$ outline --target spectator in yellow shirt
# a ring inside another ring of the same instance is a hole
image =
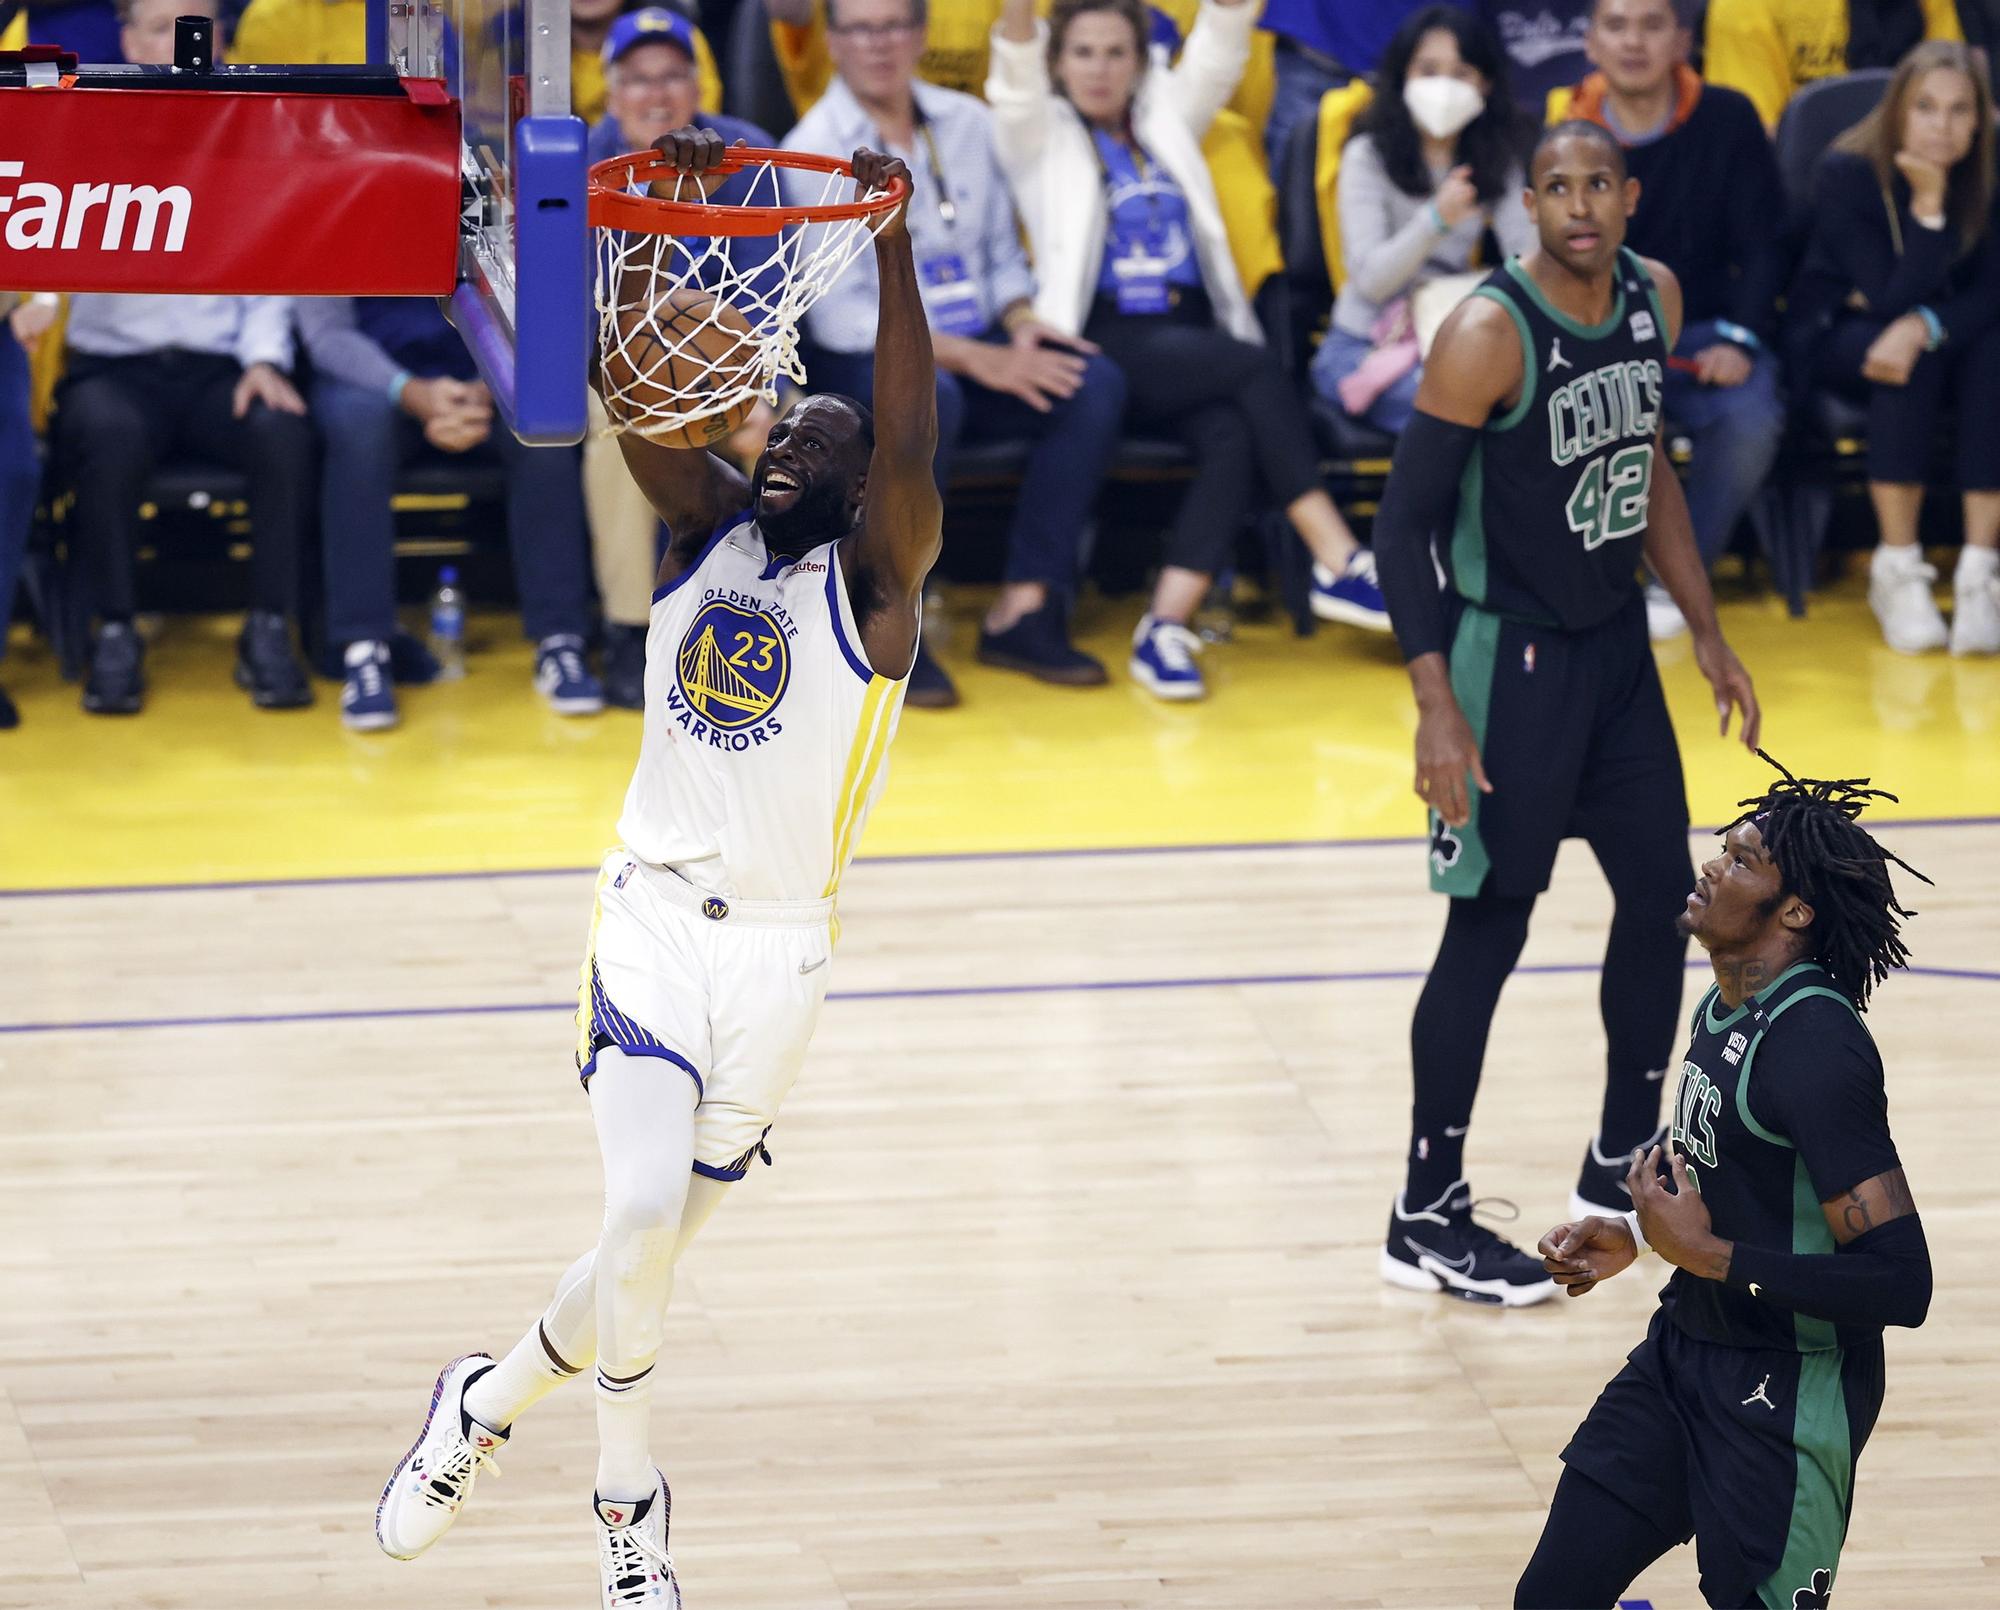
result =
[[[256,65],[320,65],[360,63],[366,59],[366,0],[253,0],[241,18],[229,55],[234,63]]]
[[[366,0],[252,0],[240,23],[229,57],[240,64],[319,65],[362,62],[366,54]],[[588,124],[602,120],[607,92],[600,52],[614,19],[627,7],[626,0],[571,0],[571,74],[573,111]],[[714,58],[705,38],[696,33],[700,109],[713,113],[721,109],[721,84]],[[503,9],[498,0],[489,0],[485,15],[497,21]]]
[[[1706,23],[1705,76],[1709,82],[1740,91],[1753,102],[1768,128],[1774,128],[1788,100],[1802,85],[1858,69],[1895,66],[1911,47],[1924,40],[1964,40],[1956,0],[1710,0]]]

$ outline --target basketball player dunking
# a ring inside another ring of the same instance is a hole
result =
[[[1538,1302],[1556,1290],[1540,1263],[1475,1221],[1461,1160],[1492,1016],[1564,837],[1587,839],[1616,898],[1600,993],[1609,1053],[1602,1119],[1577,1186],[1576,1213],[1629,1210],[1625,1161],[1657,1132],[1661,1087],[1682,995],[1685,943],[1674,927],[1689,879],[1688,816],[1679,754],[1649,642],[1638,575],[1642,554],[1690,622],[1695,659],[1714,690],[1724,729],[1740,707],[1744,743],[1755,745],[1759,718],[1750,679],[1722,637],[1683,496],[1660,442],[1662,379],[1682,313],[1674,276],[1621,247],[1638,194],[1618,145],[1599,125],[1571,121],[1544,132],[1531,157],[1526,204],[1538,224],[1539,247],[1501,268],[1445,322],[1424,368],[1414,420],[1401,438],[1375,531],[1379,573],[1418,703],[1415,788],[1429,808],[1432,887],[1452,897],[1442,942],[1412,1022],[1413,1138],[1379,1266],[1389,1283],[1507,1306]]]
[[[676,1260],[755,1157],[799,1068],[827,987],[836,891],[877,793],[917,644],[922,586],[940,548],[941,508],[931,471],[937,432],[932,351],[909,240],[899,211],[875,235],[881,304],[874,364],[881,422],[845,396],[814,396],[777,422],[749,480],[707,452],[666,448],[629,433],[619,437],[629,468],[670,531],[648,627],[643,743],[613,850],[601,872],[580,989],[577,1057],[603,1156],[606,1210],[600,1241],[565,1272],[545,1313],[501,1361],[471,1353],[444,1368],[416,1445],[392,1475],[377,1509],[378,1542],[399,1559],[419,1555],[447,1530],[521,1412],[594,1363],[600,1448],[595,1503],[603,1606],[679,1606],[681,1598],[668,1551],[669,1491],[649,1451],[650,1391]],[[678,171],[699,176],[723,157],[720,137],[688,127],[655,142]],[[852,159],[859,192],[908,176],[901,161],[862,149]]]

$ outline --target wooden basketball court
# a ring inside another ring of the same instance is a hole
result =
[[[1585,1300],[1499,1313],[1385,1289],[1374,1266],[1404,1141],[1408,1016],[1442,921],[1413,842],[1320,841],[1119,851],[1082,744],[1069,757],[1082,852],[886,857],[853,869],[831,999],[806,1073],[771,1140],[777,1163],[740,1184],[683,1264],[664,1353],[655,1445],[675,1489],[674,1549],[692,1610],[1057,1610],[1503,1606],[1539,1530],[1563,1441],[1642,1330],[1662,1273],[1654,1259]],[[384,1559],[370,1535],[375,1498],[450,1356],[510,1345],[597,1226],[595,1142],[567,1060],[576,967],[590,908],[587,865],[493,874],[472,845],[457,875],[313,882],[309,837],[222,887],[94,887],[200,821],[219,859],[261,802],[201,785],[191,727],[124,726],[134,791],[80,784],[42,859],[20,853],[0,912],[0,1606],[7,1610],[562,1609],[591,1602],[594,1426],[587,1386],[572,1386],[528,1415],[452,1536],[413,1565]],[[1870,1019],[1888,1063],[1892,1115],[1938,1265],[1930,1324],[1890,1335],[1888,1403],[1864,1460],[1838,1604],[1940,1608],[2000,1602],[2000,1380],[1992,1186],[2000,822],[1882,826],[1883,837],[1941,886],[1914,892],[1917,970],[1884,986]],[[1470,1152],[1475,1190],[1518,1202],[1526,1242],[1562,1215],[1600,1092],[1595,972],[1608,905],[1586,853],[1570,847],[1498,1020]],[[1850,709],[1870,756],[1927,753],[1922,810],[1970,816],[1948,779],[1964,734],[1934,721],[1881,729]],[[1686,1550],[1633,1588],[1660,1609],[1698,1603]],[[1188,786],[1250,794],[1270,777],[1224,746]],[[389,745],[351,745],[352,813],[377,798]],[[241,713],[209,746],[267,758],[273,725]],[[1302,694],[1283,724],[1328,740],[1327,702]],[[912,730],[916,795],[949,738]],[[24,697],[36,743],[59,744],[62,713]],[[528,765],[495,814],[546,803]],[[11,822],[66,809],[0,786]],[[1198,763],[1163,725],[1159,775]],[[637,731],[601,726],[589,744],[627,748]],[[1772,666],[1779,707],[1809,698]],[[178,850],[143,884],[177,883]],[[72,741],[112,742],[73,716]],[[1723,791],[1758,778],[1735,759]]]

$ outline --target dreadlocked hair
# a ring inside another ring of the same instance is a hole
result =
[[[1812,959],[1824,967],[1836,985],[1864,1011],[1873,988],[1909,958],[1900,933],[1900,920],[1917,914],[1899,904],[1887,869],[1889,861],[1928,885],[1932,881],[1875,841],[1855,820],[1872,801],[1898,802],[1896,795],[1871,787],[1869,778],[1826,780],[1798,778],[1760,748],[1756,754],[1782,775],[1764,795],[1738,802],[1746,808],[1723,832],[1753,822],[1780,873],[1786,894],[1795,894],[1815,912],[1808,938]]]

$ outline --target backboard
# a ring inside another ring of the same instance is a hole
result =
[[[0,55],[0,280],[13,289],[130,294],[437,296],[464,337],[509,426],[529,444],[573,444],[584,435],[592,315],[584,125],[570,111],[570,29],[567,0],[367,0],[366,63],[309,67],[218,64],[211,20],[178,18],[171,64],[86,63],[52,45]]]
[[[369,0],[368,61],[392,66],[406,78],[442,78],[462,111],[464,205],[458,285],[447,307],[516,436],[532,445],[576,442],[584,432],[588,343],[591,338],[590,257],[585,214],[585,128],[571,112],[568,0]]]

